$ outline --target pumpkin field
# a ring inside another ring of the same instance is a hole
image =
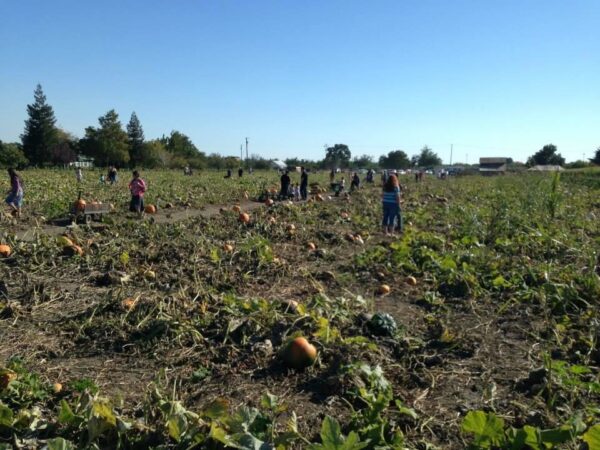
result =
[[[381,188],[379,180],[352,193],[332,194],[326,173],[309,175],[309,183],[318,183],[308,202],[265,201],[280,181],[276,171],[223,179],[223,173],[199,172],[190,177],[174,171],[142,171],[149,188],[144,201],[158,210],[140,219],[128,211],[129,193],[124,171],[116,185],[99,184],[99,172],[86,171],[80,187],[71,171],[26,169],[23,215],[18,221],[6,213],[0,217],[0,443],[0,449],[272,449],[600,449],[600,171],[497,176],[468,176],[439,180],[431,176],[417,184],[411,176],[401,176],[404,232],[387,237],[381,230]],[[87,203],[110,204],[112,211],[99,222],[74,227],[64,220],[80,192]]]

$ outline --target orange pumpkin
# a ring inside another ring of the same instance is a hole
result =
[[[250,215],[247,213],[240,213],[239,218],[240,222],[245,223],[243,224],[248,224],[250,221]]]
[[[317,349],[303,337],[298,337],[289,343],[284,352],[284,359],[287,364],[292,367],[298,369],[304,368],[313,365],[317,356]]]
[[[312,242],[308,242],[306,246],[308,250],[312,250],[311,251],[316,249],[316,245]]]
[[[154,205],[150,204],[144,207],[146,208],[144,209],[145,213],[150,214],[155,214],[156,212],[156,208]]]
[[[265,205],[268,207],[272,206],[274,203],[274,201],[270,198],[265,201]]]
[[[415,277],[412,276],[408,276],[406,280],[407,284],[414,286],[418,285],[417,284],[417,281]]]
[[[1,244],[3,245],[0,245],[0,255],[3,257],[8,257],[10,256],[12,251],[10,246],[5,244]]]
[[[389,294],[391,290],[390,286],[386,284],[382,284],[377,290],[377,293],[380,295],[385,295]]]
[[[121,305],[125,310],[132,310],[135,306],[137,302],[136,300],[130,297],[129,297],[122,300]]]
[[[224,244],[223,249],[225,252],[230,253],[234,251],[234,247],[230,244]]]
[[[80,212],[81,212],[85,210],[86,202],[84,199],[79,199],[74,203],[74,207],[75,211]]]

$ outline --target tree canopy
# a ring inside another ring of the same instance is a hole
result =
[[[562,157],[560,153],[557,153],[557,147],[552,144],[546,145],[540,150],[533,155],[528,158],[527,163],[528,166],[541,165],[561,165],[561,166],[565,164],[565,158]]]
[[[206,155],[197,148],[189,137],[178,131],[173,130],[169,136],[163,136],[161,139],[167,151],[172,154],[174,160],[179,161],[185,165],[188,164],[194,168],[202,168],[206,166]]]
[[[20,144],[16,143],[4,143],[0,140],[0,167],[7,168],[12,167],[17,168],[21,168],[27,165],[28,161],[24,154]]]
[[[597,165],[600,165],[600,148],[599,146],[596,150],[594,158],[590,159],[590,162]]]
[[[348,146],[344,144],[336,144],[332,147],[328,147],[326,151],[325,161],[325,165],[331,167],[339,167],[348,166],[351,158],[351,154],[350,150]]]
[[[379,160],[379,166],[386,169],[405,169],[411,167],[411,162],[405,152],[401,150],[394,150],[396,151],[391,151],[386,155],[382,155]]]
[[[23,152],[31,164],[36,165],[42,165],[51,162],[51,149],[57,142],[57,130],[55,125],[56,121],[53,109],[46,101],[46,97],[43,92],[41,85],[39,83],[34,92],[34,103],[27,106],[28,119],[25,122],[25,129],[21,137],[23,148]]]
[[[82,152],[87,155],[95,158],[98,163],[111,164],[119,166],[123,166],[129,162],[129,145],[128,136],[123,129],[117,113],[112,109],[98,119],[100,126],[98,129],[91,127],[86,128],[85,136],[80,142],[80,147]]]
[[[442,164],[442,160],[432,149],[426,146],[421,149],[419,154],[412,157],[411,162],[416,163],[417,166],[422,167],[429,167],[438,166]]]

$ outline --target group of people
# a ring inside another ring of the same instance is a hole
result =
[[[293,198],[298,201],[308,199],[308,173],[305,167],[301,167],[300,184],[296,183],[292,185],[288,170],[285,170],[280,179],[280,188],[279,199],[288,199]]]
[[[401,186],[396,174],[392,173],[386,176],[383,185],[382,201],[383,213],[383,218],[382,222],[383,232],[387,235],[403,230],[403,223],[400,204],[401,192]],[[308,200],[308,172],[303,166],[301,169],[300,182],[292,185],[289,171],[285,171],[280,178],[281,186],[279,197],[285,199]],[[23,180],[13,168],[8,169],[11,186],[5,201],[10,208],[13,216],[20,217],[24,194]],[[141,177],[138,171],[134,169],[132,179],[128,185],[131,194],[130,211],[142,215],[144,211],[144,195],[147,189],[147,184]],[[108,180],[111,184],[115,184],[117,180],[117,169],[111,165],[108,175]],[[351,190],[359,188],[360,180],[357,173],[352,175]],[[76,171],[77,182],[81,182],[84,177],[79,167]],[[342,176],[340,190],[344,188],[345,180]]]

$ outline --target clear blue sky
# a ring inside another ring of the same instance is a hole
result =
[[[548,143],[555,143],[568,161],[590,156],[600,144],[600,0],[415,0],[263,1],[221,0],[57,1],[0,0],[0,140],[18,141],[36,83],[41,83],[61,127],[79,136],[110,108],[117,110],[125,126],[133,110],[139,116],[147,138],[158,137],[175,129],[187,134],[203,152],[237,155],[244,137],[250,137],[250,152],[269,158],[304,157],[317,160],[324,156],[323,144],[346,143],[354,155],[367,154],[376,156],[401,148],[411,155],[427,144],[448,163],[452,142],[455,161],[475,162],[479,156],[509,156],[521,161]]]

